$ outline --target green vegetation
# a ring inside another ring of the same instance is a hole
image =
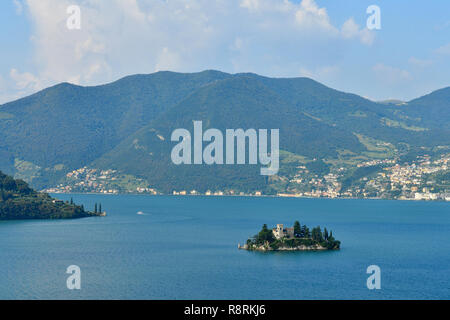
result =
[[[98,203],[95,203],[94,210],[94,214],[102,214],[102,212],[103,214],[102,207],[101,203],[97,204]]]
[[[21,160],[19,159],[15,159],[14,164],[15,170],[16,168],[15,178],[25,180],[25,179],[29,181],[31,183],[35,178],[39,177],[41,167],[37,166],[30,162]]]
[[[355,133],[359,141],[365,146],[368,151],[363,153],[369,158],[376,159],[386,159],[395,157],[396,150],[394,146],[390,143],[374,139]]]
[[[16,173],[14,166],[14,158],[19,158],[41,168],[40,175],[33,173],[33,180],[26,179],[32,186],[39,190],[56,185],[63,176],[53,170],[55,165],[64,164],[66,172],[83,167],[107,153],[129,136],[146,125],[197,89],[209,83],[231,75],[215,71],[207,71],[194,74],[185,74],[169,72],[159,72],[148,75],[136,75],[123,78],[110,84],[91,87],[83,87],[66,83],[62,83],[29,96],[0,106],[0,157],[0,170],[12,175]]]
[[[275,193],[291,186],[283,178],[297,170],[297,166],[306,165],[311,174],[323,175],[333,170],[329,166],[347,166],[369,160],[391,158],[402,148],[434,150],[438,146],[450,146],[450,101],[450,87],[401,105],[376,103],[356,95],[336,91],[308,78],[268,78],[253,74],[229,74],[210,70],[191,74],[163,72],[146,75],[133,75],[103,86],[83,87],[63,83],[18,100],[0,106],[0,170],[23,179],[39,190],[56,186],[64,181],[67,173],[83,167],[118,170],[125,177],[111,188],[131,190],[148,185],[164,193],[170,193],[174,190],[223,191]],[[251,128],[280,129],[280,148],[286,153],[281,155],[280,179],[263,177],[259,173],[259,165],[235,166],[174,166],[169,158],[173,144],[170,140],[171,132],[177,128],[192,129],[192,120],[203,120],[204,129]]]
[[[341,186],[342,190],[345,190],[352,186],[354,186],[360,184],[365,184],[359,179],[365,178],[367,178],[366,179],[371,177],[377,173],[383,170],[383,166],[379,165],[373,165],[375,166],[371,166],[356,168],[354,169],[349,171],[349,173],[342,178],[342,184]]]
[[[367,114],[361,111],[358,110],[353,112],[348,113],[349,116],[361,118],[366,118],[367,116]]]
[[[0,120],[6,120],[14,118],[14,115],[11,114],[6,112],[0,112]]]
[[[416,131],[424,131],[428,130],[428,129],[415,126],[409,126],[403,122],[394,120],[387,118],[382,118],[381,121],[384,125],[391,127],[399,127],[407,130]]]
[[[260,232],[252,238],[248,239],[244,248],[250,250],[333,250],[340,249],[340,242],[334,238],[331,229],[329,232],[325,227],[323,231],[319,225],[311,230],[305,225],[302,226],[298,221],[295,221],[293,228],[289,228],[283,229],[284,233],[282,236],[276,236],[275,233],[278,227],[273,230],[268,228],[266,224],[264,224]]]
[[[65,202],[51,198],[49,195],[37,192],[30,188],[27,183],[22,180],[16,180],[11,177],[4,174],[0,170],[0,220],[36,219],[56,219],[79,218],[99,215],[97,212],[93,213],[84,211],[83,206],[74,205],[73,200],[69,202]],[[99,212],[101,212],[101,206]]]
[[[446,87],[419,98],[413,100],[408,103],[407,108],[399,108],[405,116],[407,116],[415,120],[410,123],[415,124],[420,124],[421,127],[434,128],[439,128],[443,130],[450,130],[450,114],[448,111],[450,108],[450,87]]]
[[[306,167],[310,172],[319,176],[322,176],[328,174],[330,170],[330,166],[327,164],[321,159],[315,161],[313,161],[306,164]]]

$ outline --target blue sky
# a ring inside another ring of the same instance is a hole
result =
[[[0,64],[0,103],[10,101],[63,81],[84,85],[103,84],[133,73],[150,73],[161,70],[188,72],[215,69],[233,73],[250,72],[277,77],[290,77],[307,76],[339,90],[355,93],[376,100],[392,98],[408,100],[450,85],[450,1],[442,0],[421,1],[416,0],[168,0],[6,0],[0,2],[0,40],[2,44]],[[368,5],[378,5],[381,11],[381,30],[368,30],[366,26]],[[67,6],[76,4],[81,8],[81,30],[67,29]]]

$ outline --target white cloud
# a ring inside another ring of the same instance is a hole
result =
[[[444,45],[435,50],[435,53],[442,55],[450,55],[450,43],[445,45]]]
[[[105,53],[105,49],[104,44],[95,42],[92,37],[88,37],[85,41],[81,41],[75,44],[75,59],[80,60],[84,57],[90,53],[94,53],[99,54]]]
[[[344,37],[345,38],[353,38],[359,35],[359,27],[352,18],[351,18],[344,22],[341,30]]]
[[[314,74],[324,77],[338,71],[325,70],[331,65],[336,65],[336,52],[322,49],[332,47],[342,47],[339,42],[347,43],[349,38],[370,45],[373,41],[373,35],[360,28],[351,18],[341,28],[333,25],[326,9],[320,6],[313,0],[302,0],[299,4],[289,0],[174,0],[166,1],[144,0],[117,0],[113,1],[93,0],[24,0],[24,7],[32,21],[32,42],[34,46],[34,66],[32,72],[20,73],[14,69],[16,89],[28,91],[66,81],[82,85],[91,85],[108,82],[129,74],[154,72],[160,70],[171,70],[183,72],[193,72],[211,68],[231,72],[256,72],[270,76],[298,76],[298,72],[304,66],[312,68]],[[67,30],[67,6],[78,4],[81,9],[81,30]],[[320,56],[313,53],[320,52]]]
[[[246,8],[250,10],[257,10],[259,7],[259,0],[242,0],[240,4],[241,7]]]
[[[16,87],[20,90],[25,90],[30,89],[35,91],[41,89],[40,81],[37,77],[32,74],[28,72],[21,73],[17,70],[13,68],[12,70],[11,68],[10,75],[11,79],[15,82]]]
[[[0,75],[0,93],[3,94],[5,93],[6,89],[6,82],[4,78]]]
[[[341,33],[344,38],[349,39],[357,38],[358,39],[364,44],[368,45],[372,45],[374,41],[375,37],[375,32],[371,31],[366,28],[362,28],[360,29],[359,25],[355,22],[353,18],[349,18],[351,19],[346,20],[343,25],[341,29]]]
[[[12,90],[12,88],[10,88],[9,81],[2,76],[0,74],[0,104],[2,104],[10,101],[15,100],[20,97],[24,93],[21,93],[16,90]],[[14,92],[14,93],[11,92],[15,91]]]
[[[377,63],[372,69],[379,80],[386,82],[390,84],[400,84],[406,81],[413,80],[411,74],[406,70],[401,69],[386,65],[382,63]]]
[[[337,30],[331,23],[327,12],[325,8],[319,8],[314,0],[303,0],[300,4],[300,8],[297,9],[295,15],[297,23],[302,26],[310,28],[316,28],[318,27],[322,29],[330,32],[335,33]]]
[[[21,1],[22,0],[13,0],[13,3],[16,9],[16,13],[19,15],[21,15],[23,11],[23,5]]]
[[[433,62],[432,60],[425,59],[421,59],[414,57],[409,57],[411,58],[407,61],[411,64],[415,66],[423,68],[424,67],[430,66]]]
[[[444,30],[450,27],[450,20],[449,20],[439,24],[434,27],[435,30],[438,31]]]
[[[309,69],[305,67],[301,67],[300,70],[299,75],[303,77],[306,77],[314,79],[321,82],[327,82],[329,81],[338,75],[340,71],[340,67],[336,65],[332,65],[330,66],[325,66],[317,67],[313,69]]]
[[[180,58],[177,54],[170,51],[168,47],[164,47],[161,51],[157,58],[155,67],[155,71],[163,71],[167,70],[176,69],[180,66]]]

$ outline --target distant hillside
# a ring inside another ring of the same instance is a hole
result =
[[[0,171],[0,220],[33,219],[62,219],[87,217],[97,215],[89,212],[86,212],[83,207],[56,200],[45,194],[38,193],[29,187],[28,184],[21,180],[15,180],[11,177],[4,174]]]
[[[64,174],[67,170],[81,167],[108,152],[125,138],[132,134],[195,90],[208,83],[227,76],[226,74],[214,71],[207,71],[193,75],[162,72],[149,75],[138,75],[127,77],[107,85],[92,87],[82,87],[64,83],[52,87],[25,98],[0,106],[0,154],[4,154],[0,162],[0,168],[11,174],[17,173],[14,169],[14,158],[25,160],[43,169],[41,172],[31,172],[35,174],[32,184],[40,188],[52,183]]]
[[[331,164],[353,164],[359,161],[390,158],[404,154],[422,152],[432,153],[443,146],[450,146],[449,107],[450,89],[446,88],[402,105],[390,103],[376,103],[353,94],[337,91],[308,78],[270,78],[252,74],[229,74],[216,71],[206,71],[198,73],[186,74],[170,72],[160,72],[148,75],[133,75],[106,85],[91,87],[80,87],[64,83],[47,89],[25,98],[0,106],[0,169],[26,180],[39,189],[56,185],[70,171],[86,166],[102,169],[116,169],[125,174],[144,179],[163,192],[182,189],[206,190],[212,188],[234,188],[238,190],[263,190],[271,184],[271,178],[259,176],[259,166],[174,166],[170,160],[170,151],[174,144],[170,142],[170,133],[177,128],[192,130],[193,120],[202,120],[205,128],[222,129],[251,128],[280,129],[280,146],[287,157],[281,171],[295,169],[295,159],[311,160],[322,159]]]
[[[142,176],[167,193],[172,189],[195,189],[203,192],[209,189],[237,188],[246,190],[264,189],[266,178],[259,175],[259,165],[249,166],[176,166],[171,163],[170,154],[173,144],[170,140],[171,132],[178,128],[185,128],[193,133],[193,120],[203,120],[204,129],[217,128],[224,132],[228,128],[263,128],[267,129],[280,128],[280,148],[310,157],[337,157],[337,148],[352,150],[357,153],[366,149],[351,132],[339,130],[331,125],[316,120],[299,111],[298,107],[282,98],[259,80],[243,75],[238,77],[222,80],[201,88],[120,144],[110,152],[93,163],[94,167],[118,169],[138,176]]]
[[[413,121],[423,124],[428,127],[439,128],[446,130],[450,130],[450,86],[433,92],[425,96],[409,101],[406,109],[402,110],[403,114]]]
[[[327,87],[315,81],[305,78],[278,79],[259,77],[265,83],[287,101],[294,103],[298,109],[316,119],[348,132],[357,133],[376,139],[397,144],[404,143],[414,146],[424,146],[431,147],[439,145],[446,145],[450,144],[450,138],[445,136],[439,126],[434,126],[429,123],[418,122],[410,123],[402,115],[398,107],[384,106],[353,94],[341,92]]]

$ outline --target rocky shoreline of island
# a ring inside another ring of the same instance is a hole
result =
[[[238,249],[244,250],[255,251],[315,251],[326,250],[330,250],[329,248],[323,247],[319,244],[307,246],[308,245],[302,245],[295,247],[279,247],[275,249],[274,249],[268,245],[263,245],[257,246],[253,245],[249,246],[250,245],[244,244],[242,247],[239,243],[238,245]],[[332,250],[339,250],[339,248],[335,249]]]

